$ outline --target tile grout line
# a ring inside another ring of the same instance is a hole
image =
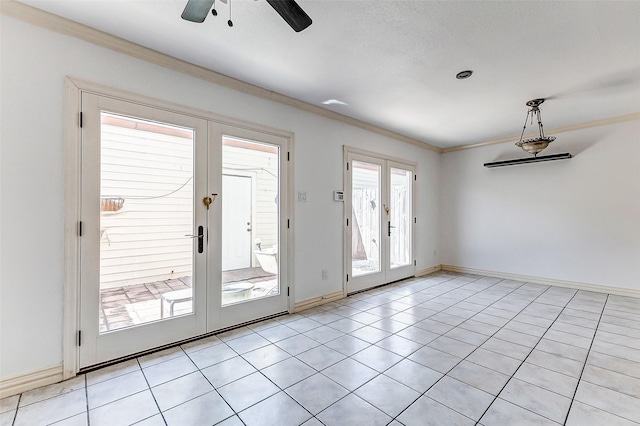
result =
[[[88,389],[87,376],[85,373],[84,378],[84,382],[85,398],[86,414],[87,422],[87,426],[90,426],[91,424],[89,412],[89,404]]]
[[[609,297],[608,293],[604,303],[595,329],[594,330],[594,334],[590,345],[586,355],[585,360],[572,397],[563,425],[566,425],[572,407],[575,400],[575,397],[583,375],[586,368],[588,359],[594,342],[596,338],[598,329],[604,313]]]
[[[12,426],[14,426],[17,418],[18,413],[20,406],[20,402],[22,398],[23,393],[20,393],[18,399],[16,406],[16,408],[12,421]]]
[[[344,396],[336,401],[335,401],[324,409],[317,414],[319,414],[325,411],[345,398],[349,395],[352,394],[357,397],[361,399],[358,395],[355,394],[355,390],[359,389],[360,388],[373,380],[377,377],[384,374],[384,371],[387,371],[395,365],[398,363],[396,363],[382,372],[378,372],[377,370],[373,370],[378,374],[374,377],[370,379],[363,383],[354,390],[352,391],[348,389],[346,389],[350,392],[348,393]],[[456,290],[480,279],[482,278],[478,278],[476,279],[471,281],[463,284],[459,286],[444,292],[427,300],[431,300],[438,297]],[[385,415],[391,418],[391,422],[390,423],[397,419],[398,416],[408,408],[408,407],[403,410],[397,415],[395,417],[393,416],[388,415],[388,414],[376,407],[366,401],[364,402],[366,402],[373,407],[377,409]],[[374,344],[368,344],[370,345],[366,348],[356,352],[353,354],[348,356],[344,359],[351,359],[352,356],[363,351],[364,350],[372,346],[375,346],[375,342]],[[432,288],[450,281],[454,280],[456,278],[451,278],[451,279],[438,283],[431,287],[427,287],[429,288]],[[338,385],[344,388],[345,387],[336,382],[331,378],[325,375],[320,371],[318,373],[323,375],[325,377],[332,381]],[[424,393],[422,393],[410,404],[408,405],[410,406],[421,397]],[[486,288],[475,293],[474,294],[474,295],[480,292],[492,287],[498,283],[496,283]],[[399,311],[398,313],[403,312],[411,308],[407,308],[407,309]],[[466,298],[461,300],[462,301],[468,299],[468,298],[474,296],[472,295]],[[408,358],[409,355],[403,357],[403,360]],[[349,333],[345,333],[345,335],[350,335],[351,333],[350,331]],[[455,305],[455,304],[447,307],[446,309],[450,308],[450,307]],[[423,290],[419,291],[414,292],[414,293],[418,293],[422,291]],[[358,362],[360,361],[354,359],[353,361]],[[392,333],[391,335],[396,335],[396,333]],[[409,296],[404,296],[400,298],[408,297]],[[424,345],[421,347],[425,347],[428,345]],[[416,352],[417,352],[417,350],[413,352],[412,353],[412,354]],[[408,326],[408,327],[404,327],[406,328],[410,327],[411,325]],[[499,282],[503,281],[502,279],[501,281],[497,281]],[[392,378],[390,378],[393,380],[396,380]],[[460,301],[456,303],[456,304],[459,303]],[[363,312],[367,312],[365,311],[360,311]],[[367,324],[363,325],[366,326],[367,326]],[[515,291],[515,289],[511,291]],[[376,308],[374,307],[375,308],[370,308],[372,309]],[[402,384],[405,386],[407,385]],[[430,389],[433,385],[429,388]],[[355,320],[354,320],[354,321],[358,322]],[[356,338],[353,336],[352,336],[352,337]],[[334,365],[338,363],[333,364]],[[439,378],[438,382],[440,380]],[[508,293],[509,294],[512,292]],[[357,293],[360,294],[362,293]],[[386,302],[389,303],[391,302]],[[425,302],[420,302],[423,303]],[[387,330],[382,330],[385,331]],[[333,348],[328,348],[331,349]]]
[[[462,359],[452,367],[441,377],[435,382],[419,396],[416,400],[426,395],[426,393],[438,383],[445,377],[447,376],[447,374],[457,367],[460,363],[465,360],[478,349],[482,345],[478,345],[472,352]],[[463,323],[469,320],[490,307],[494,304],[510,295],[528,283],[525,282],[518,286],[518,287],[514,288],[503,296],[498,299],[490,305],[487,306],[482,310],[476,313],[472,316],[466,319]],[[504,281],[508,281],[510,280],[505,280],[503,279],[484,289],[475,293],[474,294],[474,295],[469,296],[466,298],[457,303],[459,303],[481,292],[489,289],[495,286]],[[543,292],[530,302],[517,313],[516,316],[533,303],[540,296],[545,293]],[[467,418],[469,418],[469,417],[439,402],[434,400],[436,402]],[[504,324],[501,328],[500,326],[497,331],[496,331],[491,335],[490,335],[488,340],[494,336],[497,333],[504,328]],[[410,405],[403,410],[395,417],[394,416],[394,420],[397,420],[400,415],[408,409],[411,405]],[[423,346],[427,348],[428,344]],[[460,324],[456,326],[453,327],[457,328]],[[441,338],[442,336],[447,333],[445,333],[440,336]],[[432,348],[436,351],[438,349]],[[511,321],[510,319],[507,323]],[[454,356],[456,355],[448,354]],[[470,282],[474,282],[476,281],[472,281]],[[489,315],[491,314],[487,314],[485,315]],[[458,380],[456,379],[454,378],[454,380]],[[477,423],[479,420],[475,422]],[[547,289],[550,288],[549,286]],[[547,291],[546,289],[545,292]],[[454,306],[456,305],[451,305]],[[492,324],[487,324],[490,325]],[[483,333],[478,333],[481,334]],[[467,342],[462,342],[465,343]],[[445,353],[447,352],[442,352]],[[524,362],[523,360],[522,363]],[[469,419],[472,420],[474,419]]]
[[[165,420],[164,414],[160,408],[155,396],[149,383],[143,368],[138,358],[136,358],[136,362],[137,362],[144,379],[147,384],[149,392],[154,400],[154,402],[165,425],[167,425],[166,418]],[[150,417],[146,417],[148,418],[152,417],[151,415]],[[141,419],[144,420],[146,419]]]
[[[537,346],[542,340],[546,334],[553,326],[566,308],[576,296],[580,290],[576,290],[574,294],[565,304],[560,311],[556,317],[548,327],[544,334],[542,334],[536,343],[511,376],[510,378],[496,395],[491,403],[483,413],[476,423],[476,425],[479,425],[482,418],[499,397],[499,396],[506,387],[511,379],[515,378],[515,376],[520,368],[526,361]],[[553,421],[555,421],[547,417],[514,403],[511,403],[521,408],[539,416],[547,419]],[[543,388],[525,381],[527,383],[533,386],[536,386],[542,389],[545,389]],[[579,384],[579,378],[576,384],[576,391]],[[586,357],[585,359],[583,366],[583,369],[586,362]],[[542,296],[544,293],[538,296],[538,297]],[[548,287],[553,289],[553,286]],[[552,306],[558,306],[556,305],[549,305]],[[569,412],[567,411],[567,417]],[[566,417],[565,420],[566,423]]]
[[[196,366],[197,370],[205,379],[211,385],[213,389],[227,405],[232,411],[233,413],[234,414],[230,416],[217,422],[216,424],[218,424],[236,415],[243,425],[245,425],[244,421],[242,421],[242,420],[236,411],[213,384],[209,379],[202,371],[202,370],[193,360],[189,355],[189,353],[184,352],[184,349],[180,346],[181,349],[185,354],[190,361]],[[223,344],[226,346],[238,356],[244,359],[240,354],[228,345],[227,345],[225,341],[220,340],[221,344]],[[200,395],[187,401],[185,401],[178,405],[178,406],[183,404],[187,402],[202,396],[203,395]],[[228,360],[224,360],[206,367],[203,368],[208,368],[214,365],[220,364],[221,363],[226,361]],[[215,345],[204,347],[206,348],[200,349],[202,350],[206,349],[210,347],[218,346],[219,344],[215,344]],[[228,383],[227,384],[232,383],[236,381],[242,379],[240,378]],[[244,337],[242,336],[241,336],[237,338]],[[243,378],[248,376],[248,375],[243,377]],[[203,394],[204,395],[208,393],[210,392]],[[195,351],[193,352],[197,352],[199,351]],[[181,376],[179,377],[183,377],[185,376]],[[163,414],[163,418],[164,420],[164,416]],[[226,384],[225,385],[222,386],[226,386]],[[233,340],[235,339],[230,339]],[[165,423],[166,425],[166,420]]]
[[[554,288],[554,286],[547,286],[547,289],[543,292],[536,296],[529,304],[524,307],[513,317],[506,323],[502,326],[494,333],[488,338],[494,337],[498,332],[505,328],[505,327],[509,322],[513,321],[515,317],[521,313],[528,307],[532,304],[536,302],[536,300],[544,295],[549,289]],[[529,353],[520,363],[518,367],[511,376],[509,380],[514,377],[514,376],[522,365],[533,351],[537,345],[542,339],[544,334],[538,339],[538,342],[534,345]],[[514,289],[481,311],[475,314],[474,316],[482,312],[486,309],[491,307],[494,304],[511,294],[522,287],[528,283],[525,282],[520,286]],[[508,382],[508,380],[503,387],[494,398],[482,415],[476,422],[476,425],[478,425],[481,419],[491,406],[498,398],[498,396],[506,386]],[[440,381],[445,376],[450,372],[463,361],[469,357],[475,350],[468,355],[455,365],[427,390],[425,393],[432,387]],[[577,290],[572,297],[567,301],[562,309],[563,311],[565,308],[578,293]],[[547,327],[547,332],[551,328],[557,319],[563,313],[560,311],[555,320]],[[551,305],[546,303],[538,302],[543,305],[559,307],[556,305]],[[503,281],[510,281],[508,280],[502,280],[493,285],[496,285]],[[520,407],[526,410],[532,412],[523,407]],[[476,348],[476,350],[481,347],[481,345]],[[485,349],[492,352],[494,352],[489,349]],[[494,316],[490,314],[486,314],[486,315]],[[502,340],[498,336],[497,339]],[[467,320],[473,318],[473,316],[468,319]],[[508,343],[513,343],[512,341]],[[460,414],[464,416],[461,412]],[[488,287],[490,288],[494,286]],[[458,411],[451,409],[454,411]],[[538,415],[540,414],[534,413]],[[471,297],[473,296],[468,296]],[[462,299],[465,300],[467,299]],[[504,355],[507,356],[509,355]],[[468,361],[471,362],[473,361]],[[440,404],[443,405],[445,404]]]
[[[357,395],[353,392],[358,389],[375,379],[377,377],[384,374],[384,372],[378,372],[377,370],[373,370],[378,374],[374,377],[370,379],[363,383],[354,390],[352,391],[346,388],[342,385],[331,378],[322,373],[322,371],[318,371],[317,374],[319,374],[335,383],[339,386],[347,390],[348,392],[347,394],[332,403],[319,412],[318,414],[320,414],[339,402],[351,394],[354,394],[355,397],[362,399]],[[427,300],[430,300],[439,297],[452,291],[454,291],[471,283],[477,281],[482,278],[478,278],[476,279],[471,281],[467,283],[465,283],[455,288],[448,290],[445,292],[431,298]],[[394,417],[389,415],[383,411],[376,407],[366,401],[365,402],[375,408],[382,413],[387,416],[391,418],[391,422],[392,422],[396,419],[399,414],[398,415]],[[375,346],[375,343],[373,344],[370,343],[366,341],[364,342],[369,343],[368,347],[358,351],[351,355],[346,356],[345,360],[346,359],[352,359],[351,357],[356,354],[372,346]],[[456,278],[451,278],[451,279],[444,281],[434,285],[434,286],[427,288],[431,288],[455,279]],[[422,396],[422,394],[415,399],[410,405],[412,404],[418,399]],[[480,292],[485,290],[487,289],[484,289],[474,293],[474,295]],[[344,361],[344,359],[342,360],[337,362],[331,365],[334,365],[340,362]],[[351,333],[352,332],[346,333],[342,332],[346,335],[350,335]],[[488,288],[492,287],[498,283],[496,283],[488,287],[487,288]],[[353,361],[357,362],[361,364],[358,360],[353,359]],[[393,367],[394,366],[392,366],[383,371],[386,371]],[[465,300],[469,297],[472,297],[473,295],[471,295],[466,298],[461,300]],[[407,309],[400,311],[397,313],[403,312],[406,310]],[[297,382],[298,383],[306,379],[303,379]],[[454,305],[452,305],[444,309],[447,309]],[[343,355],[346,355],[339,351],[337,351]],[[409,297],[407,296],[402,296],[404,297],[400,297],[400,298]],[[350,319],[351,316],[347,317],[343,317]],[[365,292],[367,291],[359,293],[358,294],[366,293]],[[413,293],[418,293],[421,291],[417,291]],[[320,346],[325,346],[325,344],[321,344]],[[364,323],[364,327],[368,326]],[[393,333],[390,335],[394,335],[397,333]],[[403,359],[407,359],[407,357],[403,357]],[[313,417],[319,420],[316,416]],[[327,348],[331,349],[333,348],[331,348],[327,346]],[[396,379],[390,378],[394,381]],[[374,309],[376,307],[374,307],[370,309]],[[359,322],[356,320],[352,320],[357,322]],[[427,345],[423,345],[424,348]],[[294,357],[298,358],[297,357],[293,355],[292,356]],[[300,360],[300,361],[304,363],[304,361]],[[351,336],[352,337],[356,338],[357,337]],[[363,312],[367,312],[365,311],[360,311]],[[514,290],[511,291],[515,291],[515,288]],[[407,385],[402,384],[405,386]],[[500,282],[504,280],[499,281]],[[508,293],[509,294],[512,292]],[[389,303],[391,302],[386,302]],[[423,303],[425,302],[420,302]],[[358,308],[353,308],[356,309]],[[409,309],[411,308],[406,308]],[[410,326],[406,327],[407,328]],[[387,330],[382,330],[385,331]]]

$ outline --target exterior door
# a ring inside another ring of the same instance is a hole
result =
[[[252,179],[248,176],[241,176],[222,174],[222,193],[224,194],[222,238],[223,243],[222,252],[222,271],[234,270],[251,267],[252,255],[252,191]]]
[[[81,91],[82,124],[81,139],[80,223],[78,227],[80,254],[79,369],[84,368],[288,310],[288,160],[289,138],[221,124],[192,116]]]
[[[82,172],[80,240],[80,337],[79,364],[81,368],[166,344],[206,332],[206,267],[208,251],[206,242],[207,210],[202,201],[202,194],[207,194],[207,121],[89,93],[82,93]]]
[[[415,216],[413,210],[413,184],[415,177],[415,166],[374,156],[347,151],[346,155],[345,194],[345,246],[346,284],[347,294],[412,276],[416,273],[413,256]]]
[[[288,138],[227,125],[210,122],[209,133],[210,137],[209,170],[223,171],[209,174],[210,192],[220,194],[209,212],[210,234],[209,246],[210,252],[209,258],[208,329],[214,330],[287,311],[289,298],[287,257],[289,224],[288,213]],[[224,186],[224,175],[236,173],[252,174],[255,197],[253,208],[253,221],[243,219],[244,226],[226,230],[222,228],[234,218],[228,216],[240,216],[247,213],[233,207],[237,202],[237,195],[233,186]],[[251,254],[257,267],[230,270],[219,261],[225,257],[223,251],[237,240],[246,241],[248,235],[254,240]]]

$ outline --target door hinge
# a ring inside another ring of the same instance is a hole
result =
[[[287,161],[290,161],[290,152],[287,152]]]
[[[80,236],[80,238],[83,234],[83,223],[84,222],[80,221],[78,223],[78,236]]]
[[[82,128],[83,126],[83,112],[80,112],[79,115],[79,127]]]
[[[414,217],[414,224],[417,224],[417,217]]]
[[[347,283],[349,280],[349,276],[347,273],[346,278]]]
[[[348,172],[349,170],[349,163],[346,163],[346,166]]]
[[[78,330],[78,346],[81,346],[82,341],[81,338],[81,330]]]
[[[417,266],[417,262],[418,261],[414,260],[414,266]]]
[[[346,226],[349,226],[349,218],[347,218],[346,221]]]
[[[290,221],[291,220],[287,219],[287,227],[289,230],[290,226]]]
[[[287,287],[287,296],[290,296],[290,289],[291,288]]]
[[[414,174],[414,181],[417,181],[417,175]]]

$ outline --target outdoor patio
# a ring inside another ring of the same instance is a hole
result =
[[[157,320],[162,319],[161,306],[161,297],[163,293],[191,289],[191,276],[136,285],[125,286],[102,290],[100,294],[101,298],[99,326],[101,333]],[[267,273],[259,267],[227,271],[222,273],[222,285],[240,282],[249,282],[255,285],[251,294],[251,298],[261,297],[269,294],[277,283],[276,275]],[[183,315],[192,311],[192,302],[190,300],[174,304],[174,316]],[[165,318],[169,316],[169,310],[165,302],[164,313]]]

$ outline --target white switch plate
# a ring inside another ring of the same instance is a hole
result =
[[[298,192],[298,202],[306,202],[307,200],[307,192],[305,191],[303,192]]]

